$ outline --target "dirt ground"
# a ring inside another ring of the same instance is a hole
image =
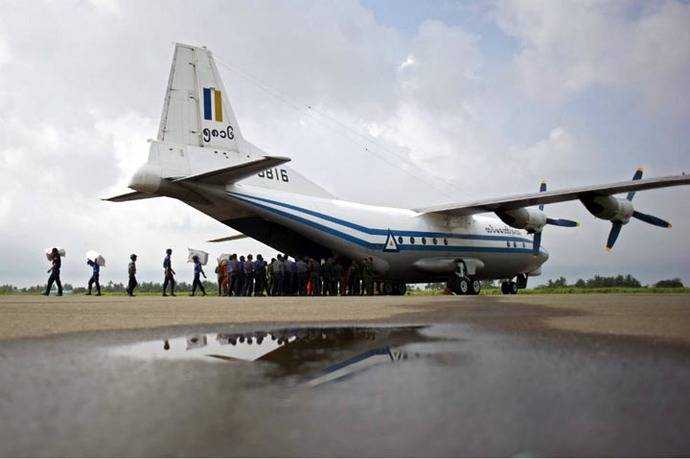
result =
[[[690,344],[690,295],[602,294],[567,295],[536,295],[460,297],[447,296],[429,297],[417,296],[395,297],[265,297],[261,298],[175,297],[139,297],[133,298],[114,296],[95,297],[77,296],[52,297],[32,296],[0,296],[0,340],[7,340],[88,331],[139,329],[189,325],[241,323],[290,324],[423,323],[466,322],[515,332],[542,333],[555,330],[612,335],[623,335]]]

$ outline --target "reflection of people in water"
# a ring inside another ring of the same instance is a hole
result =
[[[170,345],[168,340],[166,339],[164,342],[163,349],[167,351],[168,350],[170,349]]]

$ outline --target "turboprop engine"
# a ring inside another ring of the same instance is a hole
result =
[[[564,227],[574,227],[579,225],[577,222],[566,219],[558,219],[548,218],[543,211],[545,205],[541,204],[538,209],[522,208],[508,210],[500,212],[496,212],[497,215],[503,222],[512,227],[526,230],[534,235],[532,251],[535,256],[539,254],[543,227],[549,225]],[[539,192],[546,192],[546,183],[542,181]]]
[[[602,219],[612,221],[612,226],[606,244],[606,249],[611,250],[617,239],[620,233],[622,226],[629,223],[630,219],[634,218],[659,227],[670,228],[671,224],[660,218],[647,214],[642,213],[635,210],[632,204],[632,200],[635,195],[635,191],[631,191],[627,195],[625,199],[618,198],[608,195],[597,195],[587,198],[580,199],[589,212],[596,217]],[[642,178],[643,173],[643,169],[638,169],[633,176],[632,180],[636,181]]]
[[[581,200],[589,212],[596,217],[602,219],[623,224],[627,224],[633,216],[634,212],[634,207],[631,202],[626,199],[618,198],[611,196],[596,196],[590,199]]]
[[[506,224],[514,228],[527,230],[530,233],[536,233],[540,232],[547,222],[546,214],[542,211],[537,209],[521,208],[497,212],[496,211],[497,216]]]

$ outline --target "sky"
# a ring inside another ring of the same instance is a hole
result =
[[[407,0],[269,1],[150,1],[86,0],[29,2],[0,0],[0,283],[27,286],[46,282],[45,247],[65,247],[62,281],[82,286],[91,274],[83,256],[87,250],[97,250],[108,260],[101,281],[125,282],[129,253],[138,253],[139,280],[161,281],[164,250],[171,246],[179,280],[191,280],[191,265],[185,265],[187,248],[203,249],[214,255],[224,252],[275,254],[273,249],[251,240],[209,245],[205,240],[235,234],[232,230],[176,200],[162,198],[126,203],[106,203],[100,199],[124,192],[133,173],[147,158],[148,139],[155,139],[175,41],[209,47],[213,52],[244,136],[270,154],[292,157],[291,166],[342,199],[411,208],[537,191],[542,179],[553,189],[631,179],[636,168],[644,165],[646,177],[690,173],[690,3],[678,1],[411,1]],[[581,221],[580,229],[546,227],[542,242],[552,255],[536,284],[562,275],[572,282],[581,277],[632,273],[645,284],[677,276],[690,285],[690,187],[639,192],[633,201],[637,209],[672,221],[671,231],[632,220],[623,230],[613,252],[603,249],[611,223],[593,218],[579,202],[548,205],[547,215]]]

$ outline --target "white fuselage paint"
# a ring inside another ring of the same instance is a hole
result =
[[[496,218],[476,216],[449,219],[430,215],[421,215],[409,209],[375,206],[333,199],[308,196],[238,184],[226,187],[226,198],[235,205],[243,207],[267,220],[276,222],[330,249],[335,253],[357,260],[372,256],[377,274],[383,279],[401,282],[424,282],[449,276],[420,271],[413,263],[423,259],[478,259],[483,265],[476,273],[476,277],[482,279],[494,279],[511,278],[520,273],[535,272],[546,260],[549,254],[542,248],[538,256],[532,255],[532,237],[525,231],[511,228]],[[395,250],[384,250],[389,236],[395,239]]]

